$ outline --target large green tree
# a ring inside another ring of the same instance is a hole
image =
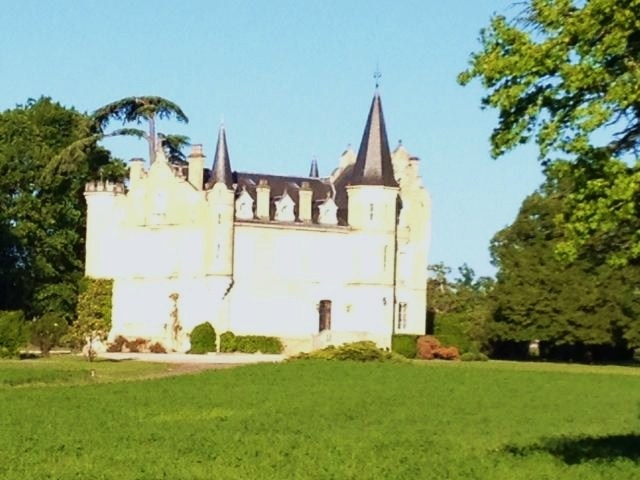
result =
[[[640,298],[636,287],[640,282],[640,267],[629,265],[614,268],[605,261],[610,247],[608,238],[592,238],[575,260],[569,264],[561,262],[554,253],[555,247],[565,239],[565,230],[560,220],[570,205],[566,196],[575,189],[567,177],[554,175],[562,164],[558,164],[548,171],[548,179],[540,189],[525,199],[514,223],[497,233],[490,244],[494,264],[499,268],[496,285],[491,294],[493,305],[492,321],[488,325],[489,336],[498,346],[511,343],[528,345],[531,340],[541,341],[543,355],[555,355],[582,360],[587,355],[608,355],[610,359],[623,356],[633,347],[640,347]],[[631,232],[618,232],[617,241],[622,241]]]
[[[615,234],[620,224],[623,228],[640,213],[640,169],[637,152],[640,145],[640,0],[530,0],[513,4],[514,17],[495,15],[480,35],[481,51],[472,54],[469,68],[458,76],[463,86],[477,77],[487,91],[481,105],[498,110],[498,122],[491,136],[491,152],[497,157],[521,144],[533,141],[538,145],[541,162],[547,164],[559,156],[576,161],[565,173],[584,179],[568,199],[575,207],[567,216],[567,236],[558,249],[570,259],[575,259],[590,236]],[[612,263],[622,264],[640,258],[640,233],[635,232],[623,249],[611,252]],[[625,161],[625,169],[617,162],[620,158]]]
[[[137,96],[124,98],[103,106],[94,112],[93,117],[101,132],[105,130],[111,121],[116,120],[120,121],[124,124],[131,123],[139,124],[145,121],[149,127],[147,131],[134,128],[124,128],[116,130],[107,135],[130,135],[145,139],[148,143],[149,153],[149,160],[151,164],[155,161],[156,151],[159,143],[166,150],[171,160],[185,160],[180,149],[188,143],[188,138],[181,135],[159,133],[156,129],[156,123],[158,119],[175,119],[180,122],[188,123],[188,118],[179,106],[173,102],[164,98],[156,96]]]
[[[114,165],[108,152],[92,142],[77,142],[94,135],[92,118],[43,97],[0,113],[0,309],[21,309],[29,316],[52,312],[60,313],[68,318],[73,315],[77,292],[77,284],[83,273],[85,222],[85,205],[83,194],[86,181],[101,176],[101,168]]]

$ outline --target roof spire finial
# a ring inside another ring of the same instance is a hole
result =
[[[373,75],[373,77],[375,81],[375,88],[378,89],[379,87],[379,82],[382,75],[379,68],[379,64],[380,63],[376,62],[376,69]]]

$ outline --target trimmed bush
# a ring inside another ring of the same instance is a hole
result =
[[[486,355],[482,353],[478,352],[466,352],[461,355],[460,358],[461,361],[488,361],[489,357]]]
[[[191,348],[188,353],[197,354],[203,354],[209,352],[216,352],[216,334],[215,330],[211,324],[207,322],[195,326],[190,335]]]
[[[68,325],[65,319],[59,314],[53,312],[49,312],[36,319],[31,323],[31,340],[33,344],[38,346],[43,356],[48,356],[51,349],[58,344],[63,336],[67,333]]]
[[[411,359],[416,358],[417,352],[417,343],[418,335],[396,334],[392,336],[392,343],[391,347],[392,351],[397,353],[407,358]]]
[[[254,353],[258,352],[270,354],[278,354],[282,352],[284,348],[282,343],[279,338],[267,336],[247,335],[243,336],[235,336],[235,347],[234,351],[246,353]]]
[[[347,360],[364,362],[377,361],[407,362],[408,360],[403,356],[394,352],[385,351],[381,349],[372,341],[358,341],[360,342],[346,343],[338,347],[331,345],[323,349],[314,351],[309,353],[300,353],[291,359],[310,359],[333,360],[338,360],[342,361]]]
[[[0,311],[0,358],[9,358],[18,356],[20,348],[24,346],[27,342],[28,336],[28,330],[24,319],[24,315],[22,311]]]
[[[470,322],[468,314],[464,313],[449,313],[445,314],[439,314],[436,319],[434,335],[445,345],[453,346],[457,347],[459,351],[464,352],[472,351],[474,348],[474,343],[468,332]]]
[[[236,351],[236,337],[231,331],[227,331],[220,335],[220,352],[229,353]]]

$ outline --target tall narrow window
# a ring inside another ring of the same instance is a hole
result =
[[[397,329],[398,330],[402,330],[406,329],[407,323],[407,303],[405,302],[400,302],[398,305]]]
[[[385,273],[387,271],[388,259],[388,247],[389,246],[385,245],[383,251],[383,269]]]
[[[374,205],[372,202],[369,206],[369,219],[372,220],[373,220],[374,214]]]
[[[319,321],[319,332],[331,329],[331,308],[332,304],[331,300],[321,300],[318,305]]]

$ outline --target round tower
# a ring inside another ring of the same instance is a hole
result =
[[[118,268],[116,260],[119,256],[119,248],[117,234],[118,228],[120,201],[124,196],[124,188],[122,184],[105,181],[94,181],[86,184],[84,196],[87,203],[85,275],[92,278],[114,278],[117,274]]]

